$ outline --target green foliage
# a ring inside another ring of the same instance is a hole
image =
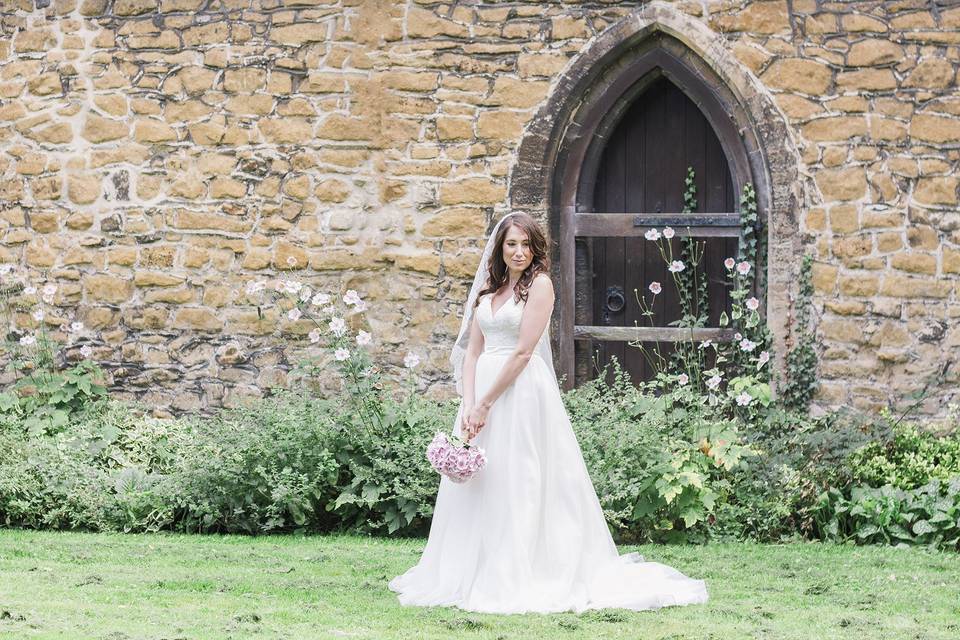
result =
[[[831,488],[820,496],[815,512],[816,534],[823,539],[841,541],[853,541],[859,544],[911,544],[951,550],[960,550],[960,475],[947,482],[935,480],[915,489],[905,490],[888,485],[877,488],[857,486],[851,488],[849,498],[838,488]]]
[[[786,354],[786,380],[782,390],[783,404],[798,410],[806,410],[818,386],[816,375],[817,359],[811,319],[812,297],[814,292],[812,281],[812,256],[805,255],[801,266],[798,293],[795,305],[794,346]]]
[[[875,487],[889,485],[906,490],[916,489],[936,479],[945,481],[960,476],[960,433],[943,437],[921,430],[908,422],[894,425],[891,437],[873,442],[852,453],[847,462],[851,470],[852,478],[855,483]],[[890,419],[889,414],[885,414],[886,419]]]
[[[85,360],[63,370],[38,370],[19,378],[8,391],[0,393],[0,411],[20,420],[24,428],[33,433],[51,433],[65,428],[76,415],[107,395],[107,388],[102,384],[103,372],[95,363]]]

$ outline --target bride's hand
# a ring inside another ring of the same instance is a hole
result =
[[[464,407],[461,413],[460,420],[460,435],[462,439],[469,440],[470,436],[469,419],[469,415],[472,410],[472,407]]]
[[[476,436],[485,425],[488,410],[481,405],[478,405],[469,412],[467,420],[468,426],[468,431],[469,435],[468,440]]]

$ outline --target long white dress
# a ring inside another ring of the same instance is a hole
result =
[[[550,367],[536,354],[490,408],[485,426],[472,442],[486,451],[488,462],[482,471],[461,485],[442,477],[427,544],[418,564],[388,583],[403,605],[455,606],[468,611],[500,613],[579,611],[602,608],[648,609],[704,602],[708,599],[705,582],[687,577],[669,566],[645,560],[636,553],[619,555],[609,531]],[[476,313],[486,343],[475,367],[475,398],[486,394],[518,341],[520,321],[525,302],[508,299],[494,315],[489,294],[482,299]],[[460,414],[455,429],[459,436]]]

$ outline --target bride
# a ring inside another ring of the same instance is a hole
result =
[[[469,611],[500,613],[553,612],[618,607],[638,610],[706,602],[706,585],[662,564],[646,561],[636,553],[618,555],[564,406],[552,362],[548,325],[554,303],[546,240],[532,217],[519,213],[507,215],[493,228],[465,306],[461,328],[451,356],[457,390],[462,399],[454,432],[487,452],[487,467],[462,485],[442,477],[428,540],[418,564],[388,583],[403,605],[456,606]]]

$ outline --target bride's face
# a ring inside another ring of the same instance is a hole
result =
[[[520,274],[532,263],[533,255],[528,236],[522,229],[515,225],[511,225],[504,238],[502,249],[503,253],[503,259],[510,273]]]

